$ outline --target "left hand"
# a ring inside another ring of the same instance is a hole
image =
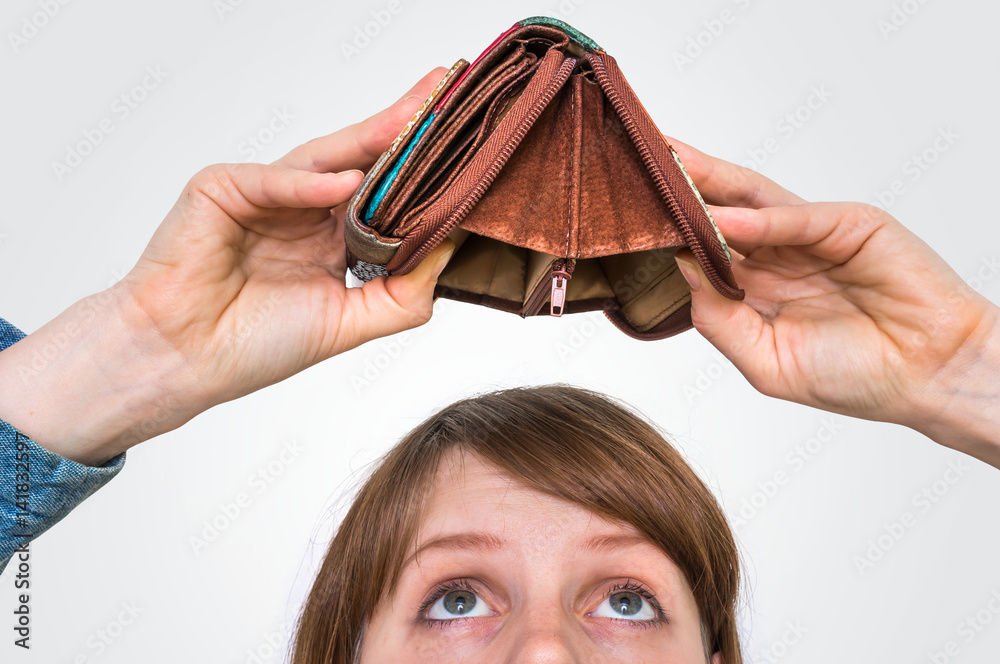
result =
[[[1000,326],[1000,310],[964,282],[938,254],[884,210],[860,203],[809,203],[756,172],[704,154],[669,138],[708,203],[714,204],[712,214],[732,249],[736,280],[747,293],[745,302],[728,300],[713,289],[687,249],[679,253],[678,262],[689,281],[701,287],[692,290],[692,316],[695,327],[733,363],[756,389],[767,395],[857,417],[900,423],[926,430],[929,418],[938,418],[949,398],[961,398],[959,392],[969,393],[979,379],[983,396],[996,392],[996,371],[978,377],[968,372],[996,349]]]

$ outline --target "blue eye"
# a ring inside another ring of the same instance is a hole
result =
[[[664,614],[653,594],[640,583],[629,580],[625,583],[614,585],[596,610],[589,615],[597,617],[629,621],[651,625],[658,625],[665,622]]]
[[[596,610],[587,615],[598,617],[629,621],[639,626],[657,626],[668,621],[653,594],[641,584],[631,581],[618,585],[611,588]],[[466,580],[450,582],[441,587],[420,607],[419,614],[427,623],[441,625],[464,618],[474,618],[495,615],[494,611],[480,596]]]
[[[491,616],[491,608],[471,590],[464,588],[459,588],[447,592],[434,602],[427,613],[427,618],[434,620],[452,620],[458,618]]]
[[[657,617],[653,606],[638,594],[631,591],[619,591],[608,596],[600,605],[593,615],[600,617],[615,618],[633,620],[652,620]]]

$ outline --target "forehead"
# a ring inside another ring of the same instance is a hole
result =
[[[498,551],[502,548],[508,552],[520,554],[563,555],[570,551],[589,551],[628,550],[638,557],[655,558],[680,574],[666,555],[631,524],[607,519],[578,504],[537,491],[513,479],[498,468],[479,459],[476,455],[452,448],[442,460],[431,489],[415,542],[411,548],[411,556],[431,542],[451,539],[473,543],[471,549]]]
[[[426,504],[420,532],[427,535],[438,528],[472,526],[478,530],[528,518],[535,521],[557,521],[567,525],[575,524],[582,528],[598,528],[638,534],[631,526],[614,524],[581,506],[530,488],[507,475],[498,468],[459,448],[453,448],[446,453],[439,466]]]
[[[419,579],[470,567],[497,570],[527,578],[566,578],[598,574],[642,579],[657,588],[658,597],[678,610],[694,616],[699,612],[690,586],[685,576],[667,554],[630,524],[607,519],[579,505],[529,488],[472,454],[451,449],[441,461],[415,539],[402,566],[403,586]]]

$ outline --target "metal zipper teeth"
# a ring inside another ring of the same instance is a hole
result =
[[[730,288],[721,278],[707,256],[681,207],[668,184],[667,179],[653,155],[645,139],[638,128],[634,119],[611,82],[603,61],[598,60],[598,66],[594,68],[606,95],[617,112],[634,144],[638,149],[645,165],[650,172],[657,187],[675,218],[679,223],[681,232],[690,249],[703,268],[711,283],[721,292]],[[591,66],[595,64],[596,58],[591,60]]]
[[[561,89],[577,64],[576,58],[567,58],[557,72],[555,78],[501,149],[499,154],[473,189],[444,222],[397,270],[407,272],[428,254],[463,219],[483,195],[529,130],[552,99]]]
[[[559,259],[556,263],[559,267],[555,271],[559,271],[566,272],[570,277],[575,269],[576,263],[576,259],[567,257]]]

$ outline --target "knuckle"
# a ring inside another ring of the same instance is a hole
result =
[[[858,203],[850,206],[846,212],[841,218],[840,239],[851,239],[855,242],[860,239],[867,238],[881,228],[896,221],[881,207],[868,203]]]
[[[875,205],[868,203],[862,203],[852,206],[849,218],[853,225],[861,228],[868,229],[882,225],[887,222],[890,217],[886,211]]]
[[[235,164],[214,164],[204,168],[192,177],[185,193],[189,195],[198,193],[202,193],[215,200],[226,197],[238,192],[235,173],[239,165]]]

